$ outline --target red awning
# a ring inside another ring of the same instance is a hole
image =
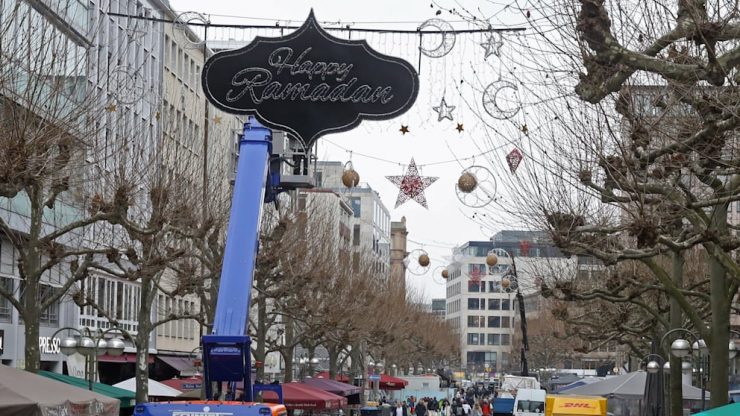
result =
[[[354,394],[358,394],[362,391],[361,387],[356,386],[334,380],[318,377],[320,378],[309,378],[304,380],[303,383],[337,395],[346,397]]]
[[[400,390],[404,389],[408,382],[400,378],[399,378],[383,374],[380,377],[379,388],[382,390]],[[336,375],[335,380],[342,382],[348,382],[348,376],[344,375]],[[321,372],[317,374],[317,378],[324,378],[329,379],[329,372]]]
[[[283,402],[288,409],[312,410],[337,409],[347,406],[347,399],[343,397],[325,391],[302,383],[287,383],[281,385],[283,392]],[[277,402],[277,394],[268,390],[262,393],[265,402]]]
[[[136,353],[124,353],[119,356],[114,356],[107,354],[102,355],[97,357],[97,361],[100,362],[123,363],[136,363]],[[151,364],[154,362],[154,357],[151,353],[148,356],[148,363]]]
[[[384,390],[403,390],[408,383],[407,381],[400,378],[395,377],[383,374],[382,373],[379,383],[379,389]]]
[[[168,386],[184,392],[192,390],[197,390],[201,389],[202,383],[202,377],[192,377],[188,378],[174,378],[159,382]]]

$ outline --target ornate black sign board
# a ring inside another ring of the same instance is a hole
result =
[[[238,50],[219,52],[208,59],[203,68],[202,83],[206,96],[214,105],[227,112],[237,114],[253,114],[262,123],[271,128],[286,131],[296,136],[308,149],[321,135],[353,129],[364,119],[388,119],[400,115],[411,107],[418,95],[419,81],[416,71],[409,63],[399,58],[383,55],[375,51],[363,40],[346,40],[333,37],[320,27],[312,11],[305,23],[293,33],[279,38],[258,37],[248,45]]]

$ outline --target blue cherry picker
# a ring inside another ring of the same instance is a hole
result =
[[[312,186],[311,181],[306,175],[285,175],[283,160],[287,157],[299,160],[306,156],[297,151],[293,153],[289,145],[290,141],[277,132],[273,139],[273,132],[259,123],[255,118],[250,116],[245,124],[239,145],[239,157],[233,193],[229,224],[212,335],[203,335],[202,340],[202,351],[206,400],[162,403],[148,403],[137,405],[134,414],[140,416],[283,416],[287,409],[281,404],[252,402],[258,391],[275,391],[282,404],[282,392],[279,385],[252,385],[251,374],[250,338],[246,334],[250,297],[258,245],[258,239],[263,203],[274,201],[278,192],[287,188]],[[243,383],[243,394],[237,401],[233,396],[237,382]],[[219,401],[224,383],[228,385],[226,401]]]

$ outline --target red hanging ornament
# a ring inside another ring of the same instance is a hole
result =
[[[512,173],[515,173],[519,165],[523,159],[523,155],[516,147],[505,157]]]

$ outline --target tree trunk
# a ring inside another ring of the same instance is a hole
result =
[[[336,379],[338,367],[339,346],[334,345],[330,345],[327,349],[329,357],[329,375],[330,379]]]
[[[280,350],[281,353],[285,362],[284,382],[290,382],[294,379],[293,368],[293,356],[294,352],[293,339],[293,323],[291,317],[285,316],[283,320],[285,340],[285,345]]]
[[[728,399],[729,334],[730,324],[729,319],[730,303],[726,294],[728,284],[725,269],[714,256],[709,255],[711,308],[712,322],[708,331],[702,327],[701,334],[711,333],[709,339],[704,338],[709,349],[710,360],[709,373],[704,372],[703,377],[709,378],[711,395],[710,408],[727,405]],[[713,209],[712,226],[716,234],[727,233],[727,203]]]
[[[141,286],[141,303],[139,308],[138,325],[138,331],[136,337],[136,346],[137,350],[136,361],[136,370],[135,374],[136,380],[136,403],[148,402],[148,369],[149,341],[151,333],[154,329],[152,324],[151,309],[155,292],[152,277],[140,278]]]
[[[38,243],[42,228],[43,210],[42,192],[36,187],[30,187],[28,195],[31,207],[29,232],[27,246],[24,254],[21,249],[21,264],[19,264],[19,274],[24,285],[23,302],[24,310],[22,316],[24,320],[25,332],[25,370],[34,373],[38,373],[40,366],[39,332],[41,311],[39,307],[39,282],[41,277],[38,273],[41,263],[41,255]]]
[[[255,360],[262,362],[262,365],[256,367],[256,380],[264,380],[265,374],[265,369],[264,367],[266,355],[267,319],[267,310],[266,299],[263,295],[259,295],[255,298],[257,305],[257,315],[256,342],[256,346],[253,352]],[[260,284],[261,278],[258,282],[258,288]]]
[[[669,390],[670,401],[669,406],[669,416],[682,416],[683,412],[682,387],[682,370],[681,366],[682,362],[681,358],[673,356],[670,352],[670,344],[666,345],[661,345],[661,353],[666,353],[670,363]],[[683,271],[684,261],[682,253],[678,252],[672,252],[672,273],[673,283],[679,288],[683,288]],[[669,330],[682,327],[683,323],[683,316],[681,306],[675,298],[671,296],[670,307],[670,326]],[[671,343],[674,339],[668,339],[667,342]]]

